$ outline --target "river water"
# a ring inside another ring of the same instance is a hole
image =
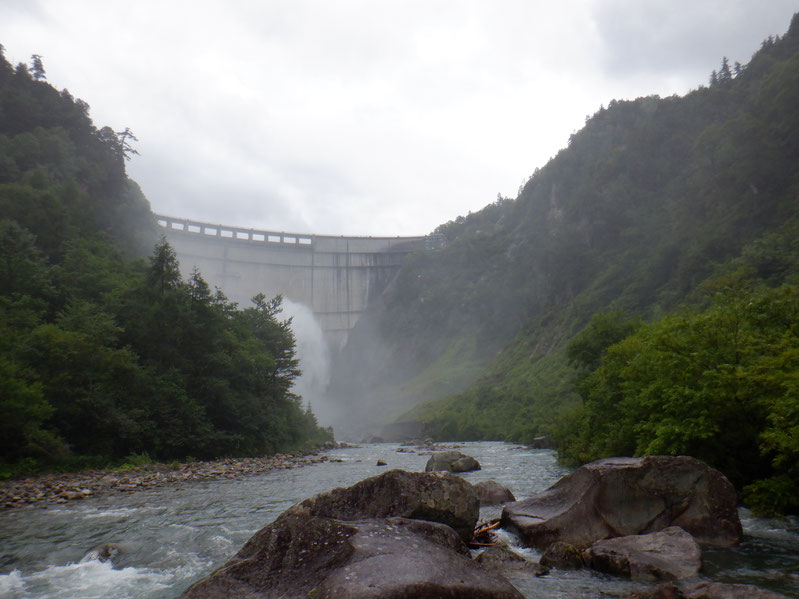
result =
[[[422,472],[429,456],[410,452],[395,444],[366,444],[360,447],[330,450],[329,457],[341,460],[232,480],[194,482],[151,490],[93,498],[56,506],[13,509],[0,512],[0,596],[4,599],[51,598],[167,598],[176,596],[192,583],[229,559],[253,533],[270,522],[291,505],[324,490],[348,485],[391,468]],[[721,581],[753,583],[799,599],[799,520],[774,521],[754,518],[742,511],[746,540],[738,549],[706,551],[703,577]],[[479,459],[483,469],[463,476],[472,482],[494,479],[512,490],[518,500],[544,490],[569,471],[558,465],[552,451],[527,449],[507,444],[486,442],[463,444],[462,451]],[[615,597],[641,585],[585,571],[569,572],[554,571],[544,578],[510,579],[528,598],[576,598]],[[114,565],[91,559],[91,549],[104,542],[119,545],[123,551]],[[485,508],[480,518],[498,517],[499,508]],[[535,560],[540,556],[536,551],[515,548]],[[387,462],[389,467],[377,467],[378,458]],[[514,546],[517,540],[503,532]]]

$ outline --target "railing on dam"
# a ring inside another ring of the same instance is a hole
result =
[[[179,231],[229,239],[233,239],[263,243],[272,243],[298,245],[313,245],[313,236],[280,232],[275,232],[218,225],[160,215],[155,215],[158,224],[170,231]]]
[[[207,236],[266,244],[279,244],[291,246],[313,246],[315,242],[324,240],[345,239],[344,235],[336,238],[336,236],[292,233],[270,231],[227,226],[155,214],[157,223],[168,231],[173,231],[203,235]],[[402,244],[412,241],[422,241],[422,247],[427,250],[438,249],[446,243],[446,239],[441,233],[435,233],[426,236],[406,237],[374,237],[370,236],[352,237],[346,237],[346,239],[359,240],[396,240]],[[379,251],[391,251],[393,244],[389,243]],[[404,246],[401,251],[408,251]]]

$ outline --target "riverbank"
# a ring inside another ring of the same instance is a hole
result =
[[[256,474],[283,469],[290,469],[327,461],[329,457],[322,452],[347,444],[329,444],[312,451],[299,454],[282,454],[253,458],[231,458],[209,461],[195,461],[174,465],[154,464],[121,470],[88,470],[76,473],[56,473],[0,482],[0,509],[20,508],[26,506],[46,506],[81,500],[89,497],[119,493],[127,493],[196,480],[223,479],[239,479]]]

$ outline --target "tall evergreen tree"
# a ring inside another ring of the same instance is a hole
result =
[[[46,75],[41,55],[36,54],[31,55],[31,74],[34,80],[39,81],[46,80]]]

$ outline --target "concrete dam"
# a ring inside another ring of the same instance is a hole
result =
[[[395,237],[343,237],[265,231],[212,224],[164,216],[156,215],[157,222],[164,230],[165,237],[176,252],[184,279],[196,267],[212,288],[218,286],[228,298],[244,307],[250,306],[250,298],[261,292],[270,298],[279,294],[293,302],[303,304],[312,310],[332,348],[340,348],[345,344],[349,332],[360,317],[393,279],[407,254],[422,249],[433,249],[441,244],[441,236]]]

